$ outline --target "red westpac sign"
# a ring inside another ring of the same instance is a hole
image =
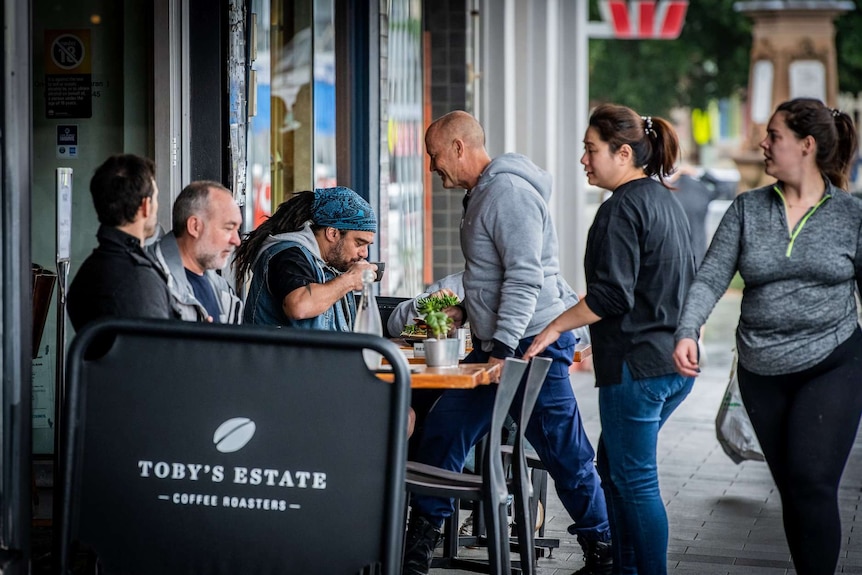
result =
[[[640,0],[602,0],[599,5],[604,20],[611,25],[613,32],[613,37],[621,39],[674,39],[678,37],[682,29],[688,4],[687,0],[660,0],[656,1]]]

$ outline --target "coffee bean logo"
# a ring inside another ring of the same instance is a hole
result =
[[[231,453],[241,449],[253,438],[256,428],[255,422],[245,417],[236,417],[228,420],[221,424],[216,430],[213,437],[213,441],[217,450],[223,453]]]

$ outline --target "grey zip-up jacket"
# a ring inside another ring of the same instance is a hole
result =
[[[738,270],[745,283],[737,335],[739,361],[748,371],[767,376],[798,372],[820,363],[858,328],[855,291],[862,283],[862,202],[827,182],[824,196],[796,225],[792,233],[788,229],[785,205],[780,185],[770,185],[739,195],[727,210],[687,296],[680,323],[675,335],[677,341],[683,338],[697,339],[698,331]]]
[[[206,321],[209,313],[194,295],[193,289],[186,276],[176,239],[173,232],[169,232],[158,241],[147,248],[168,278],[168,288],[171,295],[171,305],[183,321]],[[242,301],[236,294],[225,279],[213,270],[206,270],[205,276],[213,290],[220,309],[219,317],[214,319],[217,323],[241,324],[243,307]]]
[[[484,351],[493,351],[495,358],[511,355],[521,339],[537,334],[567,308],[562,290],[565,283],[560,275],[557,238],[547,203],[551,190],[551,176],[520,154],[504,154],[494,159],[482,173],[476,186],[471,190],[461,225],[461,246],[466,260],[464,273],[465,305],[473,333],[481,340]]]

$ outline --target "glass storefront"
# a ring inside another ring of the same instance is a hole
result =
[[[56,168],[72,168],[69,248],[70,282],[79,266],[96,245],[98,223],[89,192],[89,180],[96,167],[112,154],[129,152],[153,158],[154,147],[152,83],[153,73],[153,2],[145,0],[87,0],[68,3],[33,0],[32,54],[33,168],[31,203],[31,236],[32,262],[48,270],[55,270],[58,247],[55,231],[57,214]],[[52,454],[54,435],[54,395],[58,347],[63,347],[57,328],[57,297],[53,297],[33,367],[33,452],[39,454]]]
[[[423,70],[422,29],[421,12],[422,4],[420,0],[393,0],[389,17],[388,108],[388,123],[387,138],[389,158],[388,183],[388,257],[387,272],[390,276],[389,288],[392,295],[411,297],[423,291],[425,284],[423,280],[426,209],[423,177],[424,171]]]
[[[248,164],[251,177],[252,210],[246,219],[251,224],[248,229],[254,228],[294,192],[319,187],[335,185],[335,55],[334,10],[332,0],[310,0],[295,2],[280,0],[253,0],[252,5],[252,53],[250,90],[252,106],[250,111]]]
[[[336,185],[336,89],[336,42],[333,0],[305,0],[298,2],[279,0],[253,0],[250,96],[252,118],[249,123],[248,172],[251,176],[249,205],[245,217],[248,229],[255,227],[296,191]],[[385,133],[380,134],[380,141],[388,143],[381,152],[381,202],[375,208],[380,214],[379,252],[387,261],[387,271],[380,289],[387,295],[415,295],[423,290],[424,243],[426,216],[423,182],[423,81],[421,0],[394,0],[389,4],[388,29],[382,40],[389,44],[382,50],[387,92],[381,115],[388,118]]]

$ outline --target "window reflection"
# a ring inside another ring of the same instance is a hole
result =
[[[334,12],[332,0],[252,0],[254,50],[252,54],[253,99],[256,103],[250,126],[248,159],[253,195],[251,213],[246,216],[254,228],[294,192],[335,184],[335,63]]]
[[[389,262],[387,266],[390,290],[394,295],[413,296],[424,289],[423,274],[423,247],[425,219],[423,177],[424,145],[423,137],[422,46],[421,6],[420,0],[391,0],[389,20],[389,86],[388,129],[389,175],[388,198],[389,202],[388,231]]]
[[[336,185],[336,155],[335,126],[336,122],[335,61],[334,0],[314,0],[315,15],[314,20],[314,114],[315,122],[314,145],[314,174],[316,187],[330,187]]]

